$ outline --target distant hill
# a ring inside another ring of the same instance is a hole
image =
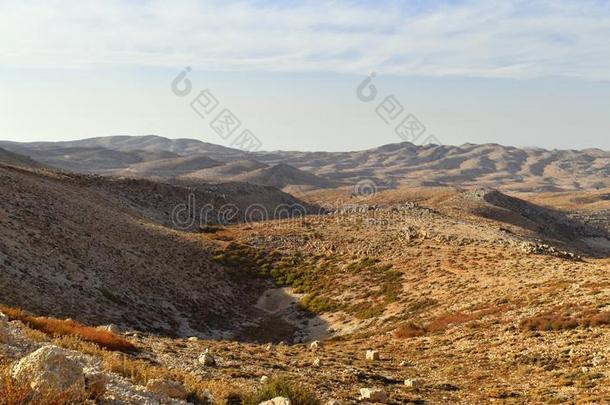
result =
[[[204,155],[194,155],[165,159],[149,161],[132,165],[126,169],[115,173],[116,174],[131,176],[146,177],[175,178],[194,171],[223,165],[223,163],[210,158]]]
[[[42,165],[29,157],[8,151],[4,149],[0,148],[0,162],[14,165],[30,167],[42,167]]]
[[[169,139],[156,136],[130,137],[126,135],[55,143],[28,143],[0,142],[0,146],[17,153],[26,154],[42,162],[77,171],[85,171],[85,162],[89,162],[89,172],[107,173],[152,160],[150,156],[140,156],[141,161],[130,163],[125,159],[116,157],[116,167],[111,168],[105,157],[109,155],[108,150],[124,153],[170,153],[182,156],[203,156],[227,165],[224,169],[220,166],[189,167],[194,171],[181,174],[195,180],[220,182],[234,180],[280,186],[299,185],[294,181],[322,187],[338,185],[353,186],[362,181],[371,181],[381,189],[392,188],[403,185],[414,186],[485,186],[520,191],[542,191],[587,190],[610,187],[610,152],[597,149],[575,150],[547,150],[536,148],[519,148],[494,144],[450,146],[442,145],[415,145],[407,142],[387,145],[368,150],[344,152],[306,152],[284,151],[248,153],[238,150],[190,139]],[[53,152],[67,147],[100,148],[99,157],[83,159],[78,156]]]
[[[334,184],[328,180],[286,164],[281,163],[270,167],[262,168],[236,176],[232,179],[255,184],[262,184],[276,187],[281,189],[291,185],[297,185],[312,186],[318,188],[326,188],[330,187]]]

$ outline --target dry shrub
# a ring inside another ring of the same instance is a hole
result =
[[[428,331],[426,329],[412,322],[408,322],[400,326],[394,331],[394,335],[396,338],[403,339],[411,338],[425,335]]]
[[[11,320],[18,320],[24,323],[31,328],[55,336],[77,336],[86,341],[92,342],[106,349],[114,351],[134,351],[137,349],[135,345],[123,338],[109,331],[99,330],[95,328],[83,325],[73,320],[63,320],[47,317],[36,317],[20,309],[0,305],[0,311],[4,312]]]
[[[256,405],[262,402],[270,400],[277,397],[285,397],[290,398],[292,404],[297,405],[319,405],[321,403],[308,389],[301,385],[284,377],[275,377],[266,383],[253,394],[243,399],[243,404],[248,405]]]
[[[189,401],[198,404],[209,404],[207,392],[211,392],[215,399],[221,403],[225,403],[227,399],[236,396],[240,396],[237,389],[231,384],[226,381],[205,380],[199,377],[178,369],[171,370],[154,365],[144,360],[136,359],[132,359],[124,355],[113,354],[105,357],[103,365],[106,370],[119,374],[129,379],[135,384],[145,386],[147,382],[153,379],[165,379],[180,382],[189,392]]]
[[[597,309],[584,308],[580,306],[572,304],[567,304],[541,313],[532,317],[525,319],[521,322],[521,327],[526,330],[553,331],[572,329],[579,327],[596,327],[606,325],[610,325],[610,311],[600,311]]]

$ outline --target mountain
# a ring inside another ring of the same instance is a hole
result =
[[[120,175],[142,177],[149,178],[153,177],[168,178],[176,178],[195,171],[222,165],[222,163],[203,155],[194,155],[149,161],[131,165],[126,169],[113,173]]]
[[[194,172],[183,176],[185,179],[196,180],[204,180],[210,182],[228,181],[233,182],[243,182],[247,183],[271,186],[280,189],[290,186],[309,186],[315,188],[327,188],[333,186],[333,183],[323,178],[296,168],[286,164],[277,164],[271,167],[254,160],[240,160],[215,167]]]
[[[228,163],[235,161],[253,160],[267,166],[285,165],[274,169],[261,166],[247,172],[243,166],[229,166],[225,170],[206,171],[209,167],[202,167],[192,172],[193,177],[206,180],[226,181],[234,177],[239,180],[258,182],[264,179],[264,184],[283,185],[295,180],[321,184],[354,186],[363,181],[373,182],[378,189],[420,185],[437,186],[455,185],[468,186],[484,186],[524,192],[531,191],[591,190],[610,186],[610,152],[597,149],[575,150],[547,150],[536,148],[518,148],[494,144],[450,146],[444,145],[414,145],[408,142],[386,145],[368,150],[344,152],[306,152],[284,151],[247,153],[239,150],[188,139],[173,140],[156,136],[133,137],[122,136],[116,137],[95,138],[68,142],[23,144],[0,141],[0,147],[18,153],[25,153],[39,160],[54,149],[71,147],[86,148],[101,148],[125,153],[139,151],[177,154],[183,156],[202,155],[216,161]],[[49,163],[64,168],[75,170],[74,162],[79,160],[69,154],[55,156]],[[107,172],[108,165],[95,165],[96,159],[89,159],[92,163],[89,171]],[[294,168],[317,177],[306,179],[303,173],[295,173]],[[115,169],[126,169],[125,164],[121,162]],[[101,156],[109,153],[100,151]]]
[[[29,157],[19,154],[7,151],[7,150],[0,148],[0,162],[19,166],[34,167],[42,167],[42,165]]]
[[[323,178],[296,168],[287,164],[280,163],[270,167],[262,168],[233,177],[234,180],[256,184],[262,184],[276,187],[281,189],[290,185],[309,186],[320,188],[327,188],[333,186],[332,182]]]

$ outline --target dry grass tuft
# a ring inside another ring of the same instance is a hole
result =
[[[137,350],[137,347],[125,339],[111,332],[107,331],[99,330],[95,328],[83,325],[73,320],[63,320],[47,317],[36,317],[20,309],[0,305],[0,311],[4,312],[11,320],[18,320],[24,323],[30,328],[55,336],[77,336],[86,341],[92,342],[107,350],[128,352]]]
[[[412,322],[408,322],[398,327],[393,333],[396,338],[400,339],[404,339],[416,337],[425,335],[428,331],[426,329]]]
[[[577,305],[571,304],[567,304],[541,313],[535,316],[525,319],[521,323],[521,327],[526,330],[553,331],[574,329],[580,326],[585,327],[594,327],[610,325],[610,311],[600,311],[597,309],[587,309]]]

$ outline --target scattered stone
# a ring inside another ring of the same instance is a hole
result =
[[[23,358],[12,367],[11,374],[14,379],[18,382],[25,382],[38,394],[43,395],[46,393],[51,393],[55,394],[59,393],[63,396],[70,399],[82,399],[85,395],[85,380],[82,366],[76,361],[68,358],[65,351],[55,346],[49,345],[41,348]]]
[[[205,349],[207,350],[198,358],[199,362],[205,366],[214,366],[216,365],[216,361],[214,357],[209,353],[209,349]]]
[[[85,387],[89,397],[94,399],[99,398],[104,395],[108,381],[108,377],[104,373],[97,372],[85,373]]]
[[[114,324],[109,324],[107,325],[102,325],[97,327],[98,330],[110,332],[116,334],[121,333],[121,330]]]
[[[423,381],[420,379],[414,378],[412,379],[406,379],[404,383],[405,386],[413,388],[419,388],[423,386]]]
[[[260,382],[261,384],[265,384],[269,382],[269,380],[270,380],[268,376],[265,375],[261,377]]]
[[[316,340],[311,343],[309,347],[310,349],[311,350],[315,350],[313,351],[320,349],[321,345],[321,343],[320,342]]]
[[[367,400],[371,402],[385,403],[388,399],[387,394],[383,389],[371,388],[360,388],[360,400]]]
[[[373,361],[379,360],[380,358],[379,352],[375,350],[367,350],[366,355],[366,360]]]
[[[176,381],[171,380],[159,379],[154,379],[147,382],[147,387],[150,391],[160,395],[166,396],[174,399],[187,400],[188,392],[182,384]]]
[[[7,325],[4,321],[0,320],[0,344],[7,343],[9,340],[9,334]]]
[[[258,405],[291,405],[291,403],[290,399],[283,397],[277,397],[267,401],[262,402]]]

